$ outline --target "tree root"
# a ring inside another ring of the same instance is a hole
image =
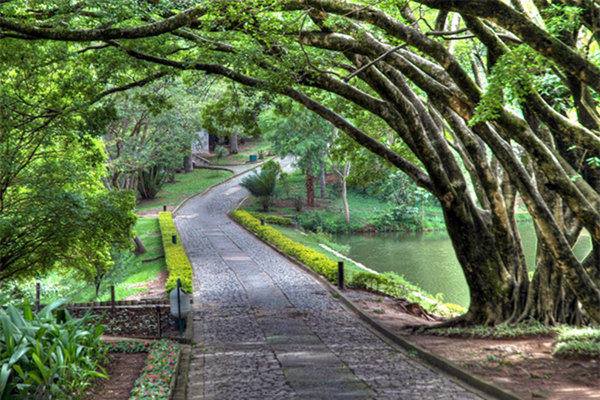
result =
[[[411,325],[407,325],[403,328],[410,329],[413,333],[417,331],[421,332],[425,332],[433,329],[453,327],[464,326],[470,322],[469,313],[432,325],[418,324]]]

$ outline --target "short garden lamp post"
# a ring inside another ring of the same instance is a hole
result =
[[[191,309],[191,304],[189,295],[184,292],[181,287],[181,281],[179,278],[177,281],[177,288],[172,290],[170,293],[170,309],[171,315],[177,318],[179,327],[180,335],[182,335],[185,325],[185,319],[189,313]]]

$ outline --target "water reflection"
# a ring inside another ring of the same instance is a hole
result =
[[[382,272],[392,271],[405,276],[407,280],[416,284],[426,291],[432,294],[443,293],[444,301],[461,305],[467,307],[469,303],[469,295],[467,285],[457,260],[450,240],[445,232],[433,232],[429,233],[394,233],[366,234],[338,237],[339,242],[349,245],[351,249],[349,257],[377,271]],[[536,240],[534,228],[531,223],[520,224],[519,228],[529,268],[534,266]],[[580,259],[590,252],[591,246],[589,234],[584,233],[576,245],[575,252]]]

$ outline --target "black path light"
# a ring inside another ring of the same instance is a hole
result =
[[[344,262],[342,261],[338,261],[338,276],[337,274],[338,282],[338,288],[340,289],[344,289]]]

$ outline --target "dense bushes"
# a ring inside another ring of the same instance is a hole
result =
[[[177,287],[177,278],[181,279],[182,289],[188,293],[193,293],[192,284],[193,276],[192,267],[186,255],[178,235],[172,216],[171,212],[159,212],[159,222],[165,255],[165,260],[169,274],[165,287],[168,293]],[[173,234],[178,237],[177,243],[173,243],[172,238]]]
[[[600,357],[600,329],[596,329],[587,327],[589,328],[573,329],[566,329],[560,333],[554,344],[555,348],[553,354],[560,356],[567,357],[587,356],[596,358]]]
[[[344,216],[327,210],[314,210],[312,211],[308,211],[298,215],[298,220],[299,224],[303,229],[314,232],[326,232],[335,234],[342,233],[346,233],[350,231],[358,231],[364,229],[363,225],[354,221],[352,221],[350,225],[345,220]]]
[[[260,221],[247,212],[238,210],[231,213],[234,219],[254,232],[261,238],[270,243],[285,253],[295,258],[312,269],[316,272],[324,276],[329,280],[335,283],[337,280],[337,263],[316,251],[293,241],[275,229],[266,225],[261,225]]]
[[[41,312],[34,314],[30,306],[26,305],[21,309],[9,304],[6,310],[0,309],[0,319],[2,330],[0,337],[0,357],[2,365],[0,372],[0,398],[56,399],[77,397],[97,376],[107,378],[99,364],[105,360],[105,352],[100,343],[100,337],[104,328],[94,324],[89,314],[80,319],[72,318],[66,310],[56,311],[56,317],[51,313],[62,303],[55,303],[44,308]]]

